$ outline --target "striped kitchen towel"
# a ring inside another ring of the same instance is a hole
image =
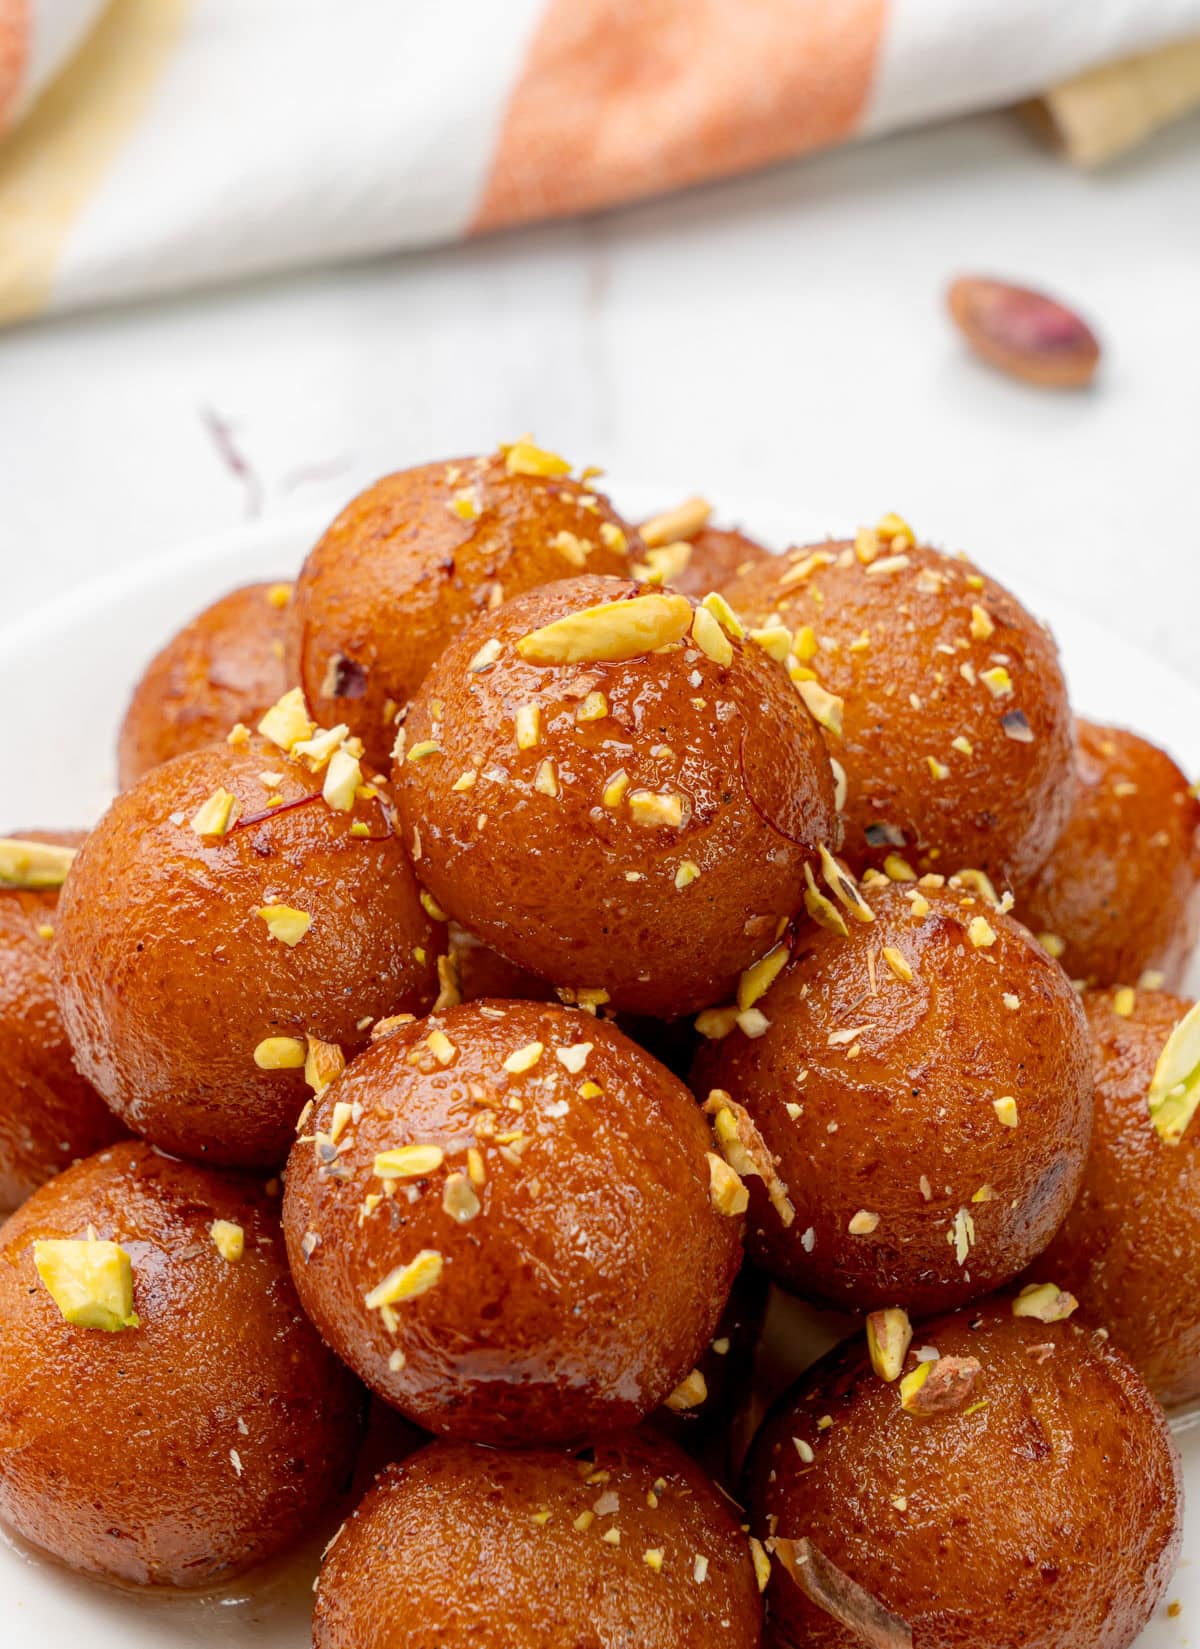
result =
[[[1105,153],[1196,96],[1197,46],[1165,46],[1200,35],[1200,0],[107,0],[0,0],[0,319],[444,240],[545,217],[586,211],[755,167],[838,142],[972,109],[1013,103],[1069,80],[1069,94],[1051,114],[1067,135],[1086,126],[1079,148]],[[1137,76],[1093,71],[1137,53]],[[1114,83],[1121,99],[1117,134],[1098,117],[1112,104]]]

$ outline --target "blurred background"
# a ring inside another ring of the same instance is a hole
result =
[[[647,485],[666,505],[697,491],[753,532],[755,501],[840,533],[896,509],[931,541],[968,550],[1006,582],[1051,588],[1200,682],[1191,618],[1200,597],[1200,0],[1037,4],[1032,0],[730,0],[520,3],[297,0],[0,0],[0,568],[0,623],[16,621],[89,578],[256,520],[296,519],[303,543],[361,486],[392,467],[487,449],[526,430],[576,463],[603,465],[613,490]],[[946,314],[946,286],[962,274],[987,274],[1052,292],[1095,327],[1104,355],[1090,388],[1040,390],[974,359]]]

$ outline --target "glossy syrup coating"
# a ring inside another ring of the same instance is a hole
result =
[[[569,478],[509,473],[505,456],[501,454],[428,464],[386,475],[350,502],[307,557],[288,612],[287,656],[289,679],[300,680],[315,715],[324,726],[344,721],[361,737],[377,766],[387,762],[395,734],[394,715],[408,703],[438,655],[475,617],[522,590],[584,570],[619,575],[628,571],[627,530],[606,499],[589,485]]]
[[[1005,589],[966,561],[920,545],[892,554],[886,547],[869,562],[860,560],[852,543],[831,542],[790,551],[734,581],[724,593],[743,618],[758,625],[777,617],[816,650],[807,662],[825,688],[844,701],[842,737],[829,736],[831,749],[847,776],[845,853],[853,867],[881,866],[887,854],[899,852],[919,871],[985,870],[1001,889],[1039,868],[1067,820],[1072,786],[1072,721],[1054,639]]]
[[[284,583],[256,583],[230,591],[183,626],[150,661],[135,687],[120,730],[118,742],[118,778],[124,789],[165,760],[222,739],[238,720],[252,726],[286,689],[283,655],[285,612],[291,587]]]
[[[1194,1121],[1177,1145],[1164,1144],[1150,1121],[1147,1097],[1154,1068],[1168,1036],[1192,1004],[1165,992],[1085,992],[1083,1003],[1092,1037],[1095,1089],[1094,1133],[1082,1187],[1063,1225],[1045,1253],[1030,1268],[1030,1277],[1046,1275],[1078,1297],[1082,1316],[1107,1327],[1163,1404],[1177,1405],[1200,1397],[1200,1131]]]
[[[480,619],[440,657],[414,700],[395,767],[397,802],[419,877],[446,910],[502,954],[561,987],[605,991],[612,1006],[667,1019],[729,996],[740,971],[770,948],[782,924],[798,909],[818,845],[837,838],[833,780],[819,731],[780,666],[751,641],[731,640],[729,664],[717,662],[686,636],[678,644],[620,661],[542,665],[524,661],[516,647],[528,633],[599,605],[657,593],[624,581],[586,577],[533,590]],[[520,717],[532,718],[535,742],[520,748]]]
[[[257,737],[243,747],[211,746],[158,767],[117,799],[89,837],[64,886],[56,924],[57,996],[79,1067],[128,1127],[167,1150],[221,1164],[271,1164],[283,1160],[309,1089],[300,1066],[260,1068],[255,1051],[276,1037],[337,1043],[347,1058],[367,1044],[370,1020],[393,1012],[424,1012],[436,998],[436,958],[446,950],[445,929],[423,909],[383,792],[336,813],[322,798],[322,777]],[[238,809],[226,834],[199,836],[190,823],[205,800],[222,787],[234,795]],[[259,910],[278,905],[300,912],[311,923],[294,946],[276,937]]]
[[[668,579],[669,586],[700,601],[710,590],[722,591],[736,578],[744,576],[757,566],[772,559],[772,552],[739,530],[704,527],[690,541],[689,552],[680,570]]]
[[[775,1157],[797,1211],[787,1228],[751,1178],[747,1244],[753,1256],[778,1282],[803,1297],[850,1311],[900,1305],[917,1315],[957,1305],[1015,1276],[1046,1244],[1066,1213],[1081,1180],[1091,1126],[1090,1048],[1083,1013],[1065,975],[1018,923],[966,889],[886,886],[863,890],[875,920],[868,925],[850,920],[848,936],[811,926],[797,935],[793,957],[757,1005],[769,1026],[751,1039],[737,1029],[701,1050],[693,1080],[700,1097],[719,1087],[748,1109]],[[900,978],[883,951],[896,956]]]
[[[1045,864],[1029,884],[1017,890],[1019,914],[1034,933],[1050,933],[1061,943],[1054,946],[1068,975],[1094,986],[1137,983],[1147,971],[1161,974],[1160,983],[1175,988],[1181,981],[1200,928],[1200,803],[1190,794],[1187,779],[1167,753],[1132,732],[1079,720],[1074,802],[1067,824]]]
[[[371,1388],[432,1432],[509,1446],[568,1441],[633,1425],[676,1390],[708,1344],[740,1262],[741,1219],[716,1212],[709,1197],[710,1130],[685,1087],[614,1028],[578,1011],[535,1002],[462,1005],[395,1031],[367,1051],[326,1091],[293,1150],[286,1175],[284,1225],[300,1298],[325,1339]],[[367,1302],[382,1283],[420,1258],[393,1298]],[[425,1160],[387,1162],[381,1153],[425,1147]],[[332,1144],[336,1108],[343,1130]]]
[[[4,1072],[0,1090],[0,1215],[16,1207],[40,1185],[81,1158],[122,1136],[124,1130],[93,1088],[76,1070],[55,998],[52,963],[58,890],[34,891],[0,887],[0,1068]],[[12,837],[76,848],[85,840],[82,832],[14,830]]]
[[[476,1001],[493,997],[514,1000],[557,1000],[552,986],[507,959],[481,942],[456,923],[450,923],[449,940],[459,994],[463,1001]]]
[[[318,1578],[313,1625],[314,1649],[592,1649],[690,1649],[719,1644],[732,1649],[753,1649],[760,1641],[762,1613],[749,1547],[730,1507],[695,1463],[667,1441],[631,1432],[572,1454],[546,1448],[516,1453],[438,1441],[384,1472],[333,1543]]]
[[[918,1349],[934,1348],[942,1358],[975,1358],[979,1370],[959,1406],[923,1416],[903,1412],[899,1387],[873,1373],[863,1336],[828,1354],[780,1402],[756,1439],[748,1474],[752,1528],[759,1537],[808,1538],[837,1566],[911,1627],[913,1644],[929,1649],[1127,1649],[1165,1594],[1181,1545],[1182,1485],[1178,1456],[1160,1408],[1115,1344],[1074,1317],[1057,1323],[1013,1317],[1010,1300],[998,1298],[919,1327],[903,1367],[916,1369]],[[774,1641],[782,1649],[860,1649],[861,1640],[808,1600],[776,1560],[767,1594]]]
[[[321,1343],[300,1309],[289,1275],[275,1201],[249,1176],[218,1173],[162,1156],[143,1142],[129,1140],[87,1159],[35,1193],[0,1230],[0,1316],[5,1326],[5,1351],[0,1363],[0,1517],[18,1534],[78,1570],[136,1584],[193,1587],[218,1583],[291,1544],[354,1467],[362,1389]],[[85,1239],[89,1228],[130,1255],[137,1326],[111,1332],[68,1324],[34,1267],[34,1239]],[[210,1229],[217,1219],[241,1228],[245,1250],[237,1260],[223,1258]]]

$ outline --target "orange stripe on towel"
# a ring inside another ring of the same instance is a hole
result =
[[[508,108],[494,163],[472,228],[478,230],[599,207],[761,165],[848,137],[861,118],[886,17],[887,0],[551,0]]]
[[[0,0],[0,130],[6,125],[21,88],[28,57],[31,23],[28,0]]]

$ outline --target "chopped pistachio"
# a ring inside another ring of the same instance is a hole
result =
[[[987,640],[994,634],[995,626],[990,616],[984,607],[976,603],[972,605],[971,611],[970,634],[975,640]]]
[[[1018,1109],[1015,1098],[1011,1096],[1003,1096],[993,1100],[993,1107],[998,1120],[1002,1125],[1011,1128],[1016,1128],[1019,1122]]]
[[[438,1251],[423,1249],[409,1262],[395,1268],[373,1289],[363,1299],[368,1310],[379,1310],[421,1296],[437,1285],[441,1278],[443,1267],[443,1257]]]
[[[873,1312],[868,1315],[866,1325],[868,1349],[873,1369],[880,1378],[890,1383],[900,1378],[905,1358],[913,1336],[912,1326],[906,1312],[900,1309],[888,1309]]]
[[[995,666],[986,670],[979,672],[979,677],[993,697],[1000,698],[1011,696],[1014,690],[1012,681],[1009,671],[1003,666]]]
[[[734,655],[730,640],[718,621],[708,609],[702,606],[695,610],[691,631],[694,642],[708,658],[722,668],[726,668],[732,663]]]
[[[407,751],[406,760],[414,763],[442,753],[441,748],[434,739],[426,739],[415,744]]]
[[[693,860],[685,859],[679,864],[674,877],[674,885],[677,890],[682,890],[693,883],[701,874],[700,868]]]
[[[281,748],[290,751],[295,744],[310,738],[315,730],[315,724],[310,720],[302,688],[296,687],[287,692],[263,715],[256,728],[261,735]]]
[[[792,650],[793,640],[790,630],[781,624],[753,629],[748,632],[748,638],[778,663],[783,663]]]
[[[665,1400],[666,1406],[674,1412],[684,1412],[700,1405],[706,1400],[708,1393],[706,1381],[700,1370],[694,1368]]]
[[[757,1586],[760,1593],[764,1592],[770,1580],[770,1560],[764,1548],[758,1539],[752,1536],[748,1539]]]
[[[113,1333],[139,1326],[139,1318],[133,1310],[131,1257],[116,1242],[99,1240],[90,1228],[86,1239],[40,1239],[33,1242],[34,1265],[66,1323]]]
[[[739,979],[737,990],[737,1006],[742,1010],[750,1008],[765,994],[788,961],[789,951],[785,944],[778,944],[769,952],[743,971]]]
[[[445,1068],[453,1059],[458,1051],[455,1045],[440,1029],[436,1028],[425,1037],[425,1045],[433,1055],[439,1064]]]
[[[1026,1285],[1012,1301],[1012,1313],[1014,1317],[1029,1317],[1048,1324],[1066,1320],[1077,1308],[1078,1302],[1073,1295],[1059,1289],[1054,1283]]]
[[[724,1158],[710,1151],[706,1156],[710,1178],[710,1199],[717,1212],[731,1217],[745,1212],[748,1205],[748,1192],[740,1176]]]
[[[610,713],[609,703],[605,694],[598,690],[589,691],[576,709],[576,721],[586,723],[605,719]]]
[[[630,817],[635,824],[649,828],[680,828],[683,816],[683,797],[675,792],[663,794],[645,789],[636,789],[629,793]]]
[[[883,865],[884,874],[893,882],[915,882],[917,878],[917,873],[903,857],[893,851],[885,857]]]
[[[849,929],[845,919],[837,905],[819,891],[810,864],[805,863],[804,872],[807,886],[804,895],[804,903],[809,916],[819,925],[843,937],[848,937]]]
[[[572,613],[522,637],[517,643],[517,652],[526,662],[543,665],[604,661],[627,661],[682,639],[692,622],[692,606],[685,596],[670,594],[646,594],[629,599],[603,603]]]
[[[556,478],[568,474],[571,468],[570,463],[558,455],[537,446],[530,437],[526,436],[508,446],[504,451],[506,471],[511,475],[524,475],[548,478]]]
[[[646,546],[653,549],[675,541],[692,539],[705,525],[712,514],[712,506],[702,497],[693,497],[675,508],[649,520],[640,528],[640,537]]]
[[[912,967],[899,949],[891,946],[885,946],[882,951],[882,956],[897,979],[905,983],[912,983],[914,976]]]
[[[521,751],[537,747],[542,741],[542,718],[540,704],[531,701],[518,707],[515,718],[515,729],[517,746]]]
[[[444,1160],[444,1150],[436,1144],[413,1144],[376,1153],[373,1163],[373,1173],[380,1178],[410,1179],[427,1177],[438,1169]]]
[[[306,1043],[298,1038],[283,1036],[274,1036],[263,1039],[255,1048],[253,1056],[255,1064],[262,1070],[294,1069],[303,1068],[307,1055]]]
[[[226,834],[236,817],[237,799],[231,792],[219,786],[197,810],[190,822],[190,828],[196,834],[202,836],[220,836]]]
[[[818,724],[835,737],[841,738],[843,730],[844,699],[827,691],[817,680],[807,681],[801,680],[796,683],[797,691]]]
[[[975,916],[970,922],[967,929],[967,934],[970,944],[976,948],[989,948],[996,943],[996,934],[994,930],[985,918],[981,916]]]
[[[1121,1017],[1130,1018],[1134,1012],[1136,1004],[1136,993],[1131,987],[1121,987],[1115,991],[1112,1001],[1113,1012]]]
[[[359,760],[343,749],[338,749],[330,758],[322,790],[323,799],[330,808],[336,811],[348,812],[353,809],[359,788],[362,782],[362,772]]]
[[[245,1246],[245,1232],[240,1224],[222,1219],[215,1219],[210,1225],[209,1230],[210,1236],[219,1253],[227,1262],[235,1263],[243,1257]]]
[[[1177,1023],[1167,1040],[1156,1064],[1148,1094],[1149,1113],[1155,1130],[1166,1145],[1178,1145],[1187,1129],[1200,1102],[1200,1004],[1197,1004]]]
[[[513,1052],[503,1062],[503,1069],[511,1074],[522,1074],[534,1068],[540,1060],[544,1051],[544,1045],[539,1041],[534,1041]]]
[[[309,930],[312,920],[310,914],[302,910],[282,904],[270,904],[258,908],[256,913],[266,924],[271,937],[292,949],[299,944]]]
[[[59,845],[33,842],[16,838],[1,838],[0,843],[0,887],[32,891],[49,890],[62,886],[78,850]]]

